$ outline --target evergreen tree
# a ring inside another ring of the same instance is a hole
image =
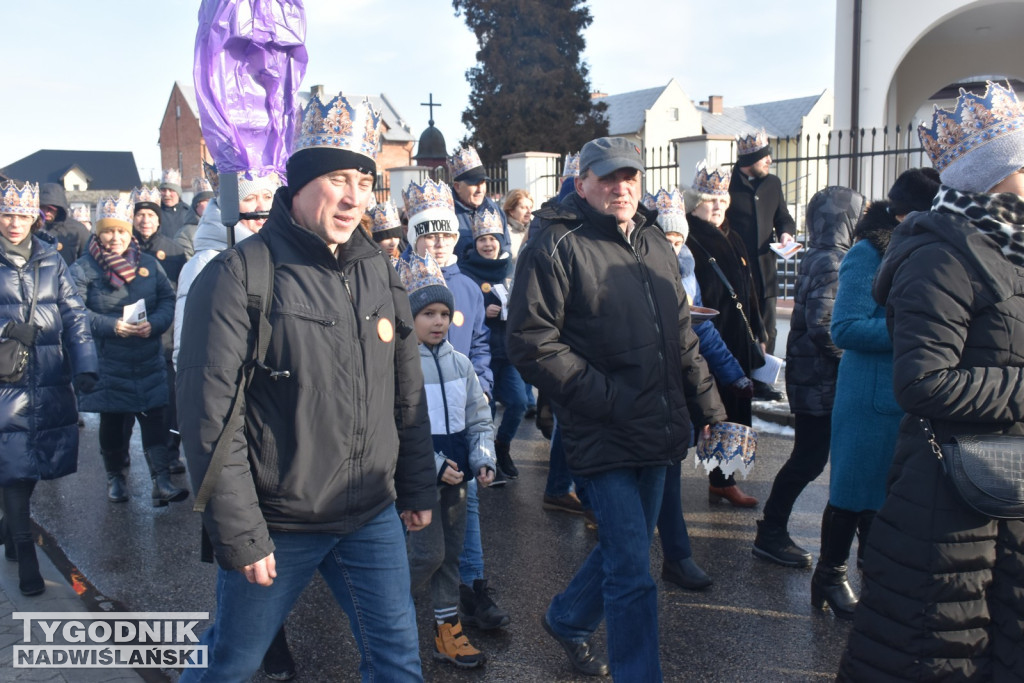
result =
[[[452,0],[456,15],[462,14],[478,40],[477,65],[466,72],[472,88],[469,106],[461,116],[470,132],[466,142],[475,145],[486,163],[499,161],[502,155],[521,151],[574,152],[591,139],[607,135],[608,127],[603,115],[606,105],[591,100],[587,66],[580,58],[586,44],[582,32],[593,21],[589,9],[583,0]]]

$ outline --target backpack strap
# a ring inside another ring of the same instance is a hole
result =
[[[232,441],[232,437],[243,425],[242,408],[244,404],[244,396],[257,367],[266,370],[273,379],[287,378],[291,374],[287,371],[277,371],[267,367],[264,362],[272,334],[272,328],[269,318],[273,295],[274,275],[274,263],[269,247],[264,238],[251,238],[237,244],[232,248],[240,255],[244,269],[247,299],[246,308],[256,338],[250,356],[242,366],[242,376],[238,384],[228,419],[215,443],[210,463],[199,490],[196,494],[193,510],[197,512],[204,511],[223,467]]]

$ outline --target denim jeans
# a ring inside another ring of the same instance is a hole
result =
[[[554,597],[545,616],[553,630],[562,637],[578,642],[589,639],[602,621],[606,619],[610,672],[615,681],[662,681],[659,655],[657,589],[650,572],[649,549],[664,489],[666,467],[646,467],[613,470],[585,477],[585,484],[600,530],[599,542],[564,591]]]
[[[492,359],[491,366],[494,378],[493,395],[496,400],[491,401],[491,411],[493,420],[497,409],[497,401],[501,401],[504,407],[502,420],[497,429],[495,439],[498,442],[510,443],[515,436],[526,412],[525,393],[523,382],[516,368],[506,360]]]
[[[657,523],[665,562],[683,560],[692,556],[692,551],[681,503],[681,463],[676,463],[667,467],[664,489],[664,495]]]
[[[439,487],[439,496],[433,507],[432,522],[426,528],[407,535],[412,591],[417,592],[429,582],[431,589],[431,597],[434,610],[457,607],[459,602],[459,556],[463,548],[466,522],[466,495],[467,483],[462,483],[454,486],[443,484]]]
[[[462,552],[459,558],[459,571],[462,583],[468,586],[472,586],[474,580],[484,578],[484,564],[482,542],[480,529],[478,487],[475,477],[468,483],[466,497],[466,521],[465,538]]]
[[[563,444],[560,435],[560,429],[556,419],[553,428],[549,454],[549,468],[545,492],[546,496],[557,497],[567,494],[575,488],[577,495],[585,507],[589,508],[585,496],[583,479],[571,474],[567,462]]]
[[[270,587],[249,583],[240,571],[218,569],[216,620],[202,636],[201,643],[208,646],[209,668],[184,670],[179,682],[208,681],[213,682],[246,681],[258,670],[265,652],[300,594],[318,569],[348,618],[361,657],[360,672],[363,681],[422,681],[415,614],[410,589],[410,574],[403,527],[394,505],[389,505],[375,518],[351,534],[272,532],[277,575]]]

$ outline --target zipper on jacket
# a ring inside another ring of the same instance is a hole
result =
[[[437,353],[438,346],[434,346],[430,351],[438,373],[439,383],[441,389],[442,399],[444,406],[446,431],[446,435],[451,436],[448,404],[446,395],[444,378]]]
[[[302,320],[315,323],[325,327],[332,327],[336,326],[337,322],[333,320],[317,318],[297,313],[284,312],[279,315],[293,317]]]
[[[387,299],[378,305],[371,314],[368,314],[365,318],[366,321],[369,321],[375,318],[379,317],[380,310],[384,307],[387,302]]]

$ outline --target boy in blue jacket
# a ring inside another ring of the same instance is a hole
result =
[[[455,306],[452,294],[432,257],[412,254],[409,259],[398,263],[398,271],[408,292],[418,340],[436,461],[439,495],[433,509],[432,524],[419,532],[408,536],[408,545],[412,590],[417,590],[430,582],[436,625],[434,658],[462,668],[474,668],[483,662],[483,654],[471,645],[464,633],[458,615],[460,579],[459,560],[465,537],[467,485],[475,477],[484,487],[492,482],[496,466],[493,451],[492,427],[488,405],[469,359],[454,349],[446,338]]]

